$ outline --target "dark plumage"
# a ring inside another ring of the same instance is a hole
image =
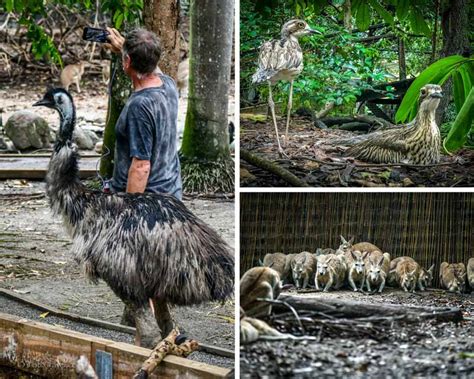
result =
[[[442,90],[440,86],[428,84],[421,89],[420,96],[420,106],[416,117],[414,121],[404,127],[399,127],[392,129],[374,133],[366,137],[364,141],[356,144],[347,150],[347,155],[355,157],[362,160],[379,163],[395,163],[428,164],[438,163],[440,159],[440,155],[441,139],[439,129],[436,123],[435,113],[442,95]]]
[[[76,146],[71,143],[75,117],[74,107],[71,96],[63,89],[51,89],[36,105],[43,105],[58,110],[61,118],[60,131],[49,166],[46,181],[50,205],[55,214],[61,215],[73,241],[72,251],[77,261],[83,265],[88,276],[93,280],[103,279],[124,302],[139,306],[145,305],[149,299],[157,299],[161,302],[179,305],[191,305],[213,300],[224,300],[233,294],[234,260],[229,247],[217,233],[187,209],[183,203],[172,196],[164,194],[109,194],[87,190],[81,183],[78,176],[78,155]]]

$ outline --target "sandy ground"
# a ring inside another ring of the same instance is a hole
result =
[[[290,341],[258,342],[241,348],[241,378],[262,378],[281,377],[312,378],[316,377],[327,378],[453,378],[474,378],[474,360],[472,356],[474,349],[474,296],[467,294],[463,295],[451,294],[438,290],[434,290],[412,294],[388,288],[383,294],[370,295],[345,291],[296,295],[307,297],[314,300],[329,298],[341,298],[378,304],[382,303],[422,306],[460,307],[466,320],[458,324],[426,322],[415,324],[392,324],[382,328],[383,336],[358,336],[359,330],[348,331],[344,333],[335,332],[316,341]]]

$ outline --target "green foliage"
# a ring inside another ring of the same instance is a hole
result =
[[[38,22],[42,18],[47,16],[48,11],[52,6],[59,5],[63,5],[70,9],[82,14],[92,10],[96,3],[89,0],[84,1],[64,0],[54,0],[50,1],[36,0],[6,0],[4,3],[0,1],[0,12],[12,13],[19,17],[19,23],[27,29],[27,37],[32,42],[31,51],[37,60],[42,59],[62,66],[62,61],[60,53],[57,49],[52,38]],[[112,18],[113,26],[120,30],[124,22],[131,22],[141,19],[141,12],[143,8],[143,0],[107,0],[100,3],[101,11]]]
[[[469,92],[466,99],[459,112],[454,123],[451,128],[448,135],[443,144],[444,148],[448,151],[453,152],[464,146],[468,138],[470,132],[473,131],[474,125],[474,87],[472,87]]]
[[[442,85],[448,78],[453,77],[455,103],[459,112],[465,100],[467,95],[472,87],[474,80],[474,58],[466,58],[456,55],[441,59],[435,62],[423,71],[411,85],[404,97],[402,102],[397,112],[396,117],[396,122],[404,122],[412,120],[416,115],[418,107],[418,99],[421,88],[427,84],[437,84]]]

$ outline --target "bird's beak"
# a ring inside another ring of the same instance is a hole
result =
[[[319,31],[314,29],[308,28],[306,28],[307,33],[310,34],[317,34],[321,35],[323,34]]]
[[[438,92],[433,92],[435,93],[430,94],[430,97],[435,98],[439,98],[439,99],[443,98],[443,97],[442,93]]]
[[[43,99],[40,100],[33,104],[33,106],[41,106],[52,107],[53,104],[48,100],[43,98]]]

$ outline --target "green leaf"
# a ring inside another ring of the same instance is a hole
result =
[[[115,27],[116,29],[120,29],[121,26],[124,18],[124,14],[122,13],[120,13],[116,19],[115,22]]]
[[[12,12],[14,8],[14,0],[6,0],[6,2],[5,7],[7,12]]]
[[[356,20],[356,24],[359,29],[359,30],[364,31],[368,29],[370,25],[371,21],[370,16],[370,9],[367,3],[363,1],[358,4],[358,6],[355,11],[356,15],[355,14]]]
[[[432,64],[422,72],[411,85],[406,93],[396,114],[396,122],[404,122],[412,119],[416,115],[417,107],[417,102],[420,90],[423,86],[430,83],[433,84],[442,84],[451,74],[453,69],[455,69],[462,64],[470,61],[470,59],[458,55],[454,55],[438,60]]]
[[[423,14],[418,10],[414,8],[413,8],[411,12],[410,13],[410,23],[412,28],[415,33],[419,34],[423,34],[429,37],[431,35],[431,31],[423,16]]]
[[[410,1],[408,0],[398,0],[396,8],[397,19],[398,18],[399,20],[403,20],[407,17],[409,9],[410,3]]]
[[[470,91],[468,96],[466,100],[458,114],[450,131],[448,135],[443,144],[444,148],[449,152],[453,152],[457,150],[462,147],[465,143],[468,135],[470,131],[473,126],[474,118],[474,86]]]
[[[393,24],[394,20],[392,15],[380,4],[378,0],[369,0],[369,3],[372,7],[384,20],[386,22],[390,24]]]
[[[455,105],[458,112],[459,112],[463,105],[465,101],[465,97],[467,96],[467,92],[465,95],[464,89],[463,80],[461,75],[459,71],[455,71],[452,76],[453,80],[453,92]]]

